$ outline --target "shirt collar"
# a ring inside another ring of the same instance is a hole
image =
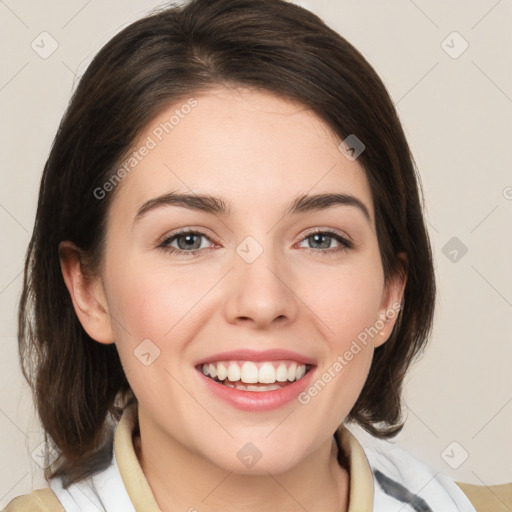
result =
[[[342,424],[335,433],[338,444],[348,456],[350,471],[350,480],[349,505],[348,512],[373,512],[374,492],[374,488],[373,475],[369,463],[362,447],[354,435]]]
[[[133,444],[133,434],[138,421],[136,404],[126,408],[117,426],[114,439],[115,456],[120,474],[127,492],[137,512],[161,512],[138,460]],[[372,472],[363,449],[353,434],[342,424],[337,430],[335,434],[338,444],[348,456],[350,471],[350,492],[348,512],[373,512],[374,487]]]

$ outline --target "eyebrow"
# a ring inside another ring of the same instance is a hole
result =
[[[174,192],[168,193],[149,200],[142,205],[137,212],[134,219],[134,223],[138,222],[151,211],[166,206],[177,206],[208,213],[228,216],[232,214],[231,205],[222,198],[216,196],[200,194],[186,194]],[[285,209],[282,215],[283,217],[292,214],[303,213],[322,210],[337,206],[348,206],[357,208],[362,212],[367,221],[371,223],[371,218],[368,209],[362,201],[353,195],[338,193],[323,193],[325,194],[307,195],[302,195],[293,200],[289,206]]]

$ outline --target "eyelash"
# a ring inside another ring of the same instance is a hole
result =
[[[354,244],[349,239],[332,230],[326,230],[319,229],[308,233],[301,241],[318,234],[326,235],[334,239],[341,244],[339,247],[332,249],[321,249],[307,248],[306,251],[324,256],[343,251],[347,251],[354,248]],[[187,251],[168,246],[173,241],[183,236],[190,235],[203,236],[208,239],[210,238],[202,232],[191,230],[182,230],[165,239],[158,247],[171,254],[185,255],[190,256],[194,256],[205,249],[195,249]]]

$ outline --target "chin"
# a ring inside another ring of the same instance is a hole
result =
[[[249,442],[242,443],[237,443],[237,448],[228,448],[221,453],[212,454],[208,454],[208,458],[210,462],[223,470],[242,475],[258,475],[277,474],[285,472],[291,469],[299,463],[300,457],[294,449],[290,450],[290,446],[281,444],[281,449],[277,449],[272,447],[258,448],[259,442]],[[293,451],[293,456],[289,453]]]

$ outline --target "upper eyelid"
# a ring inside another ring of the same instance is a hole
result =
[[[184,235],[190,234],[199,235],[209,239],[214,243],[216,238],[198,229],[190,228],[184,228],[173,233],[165,236],[160,239],[162,244],[172,239],[175,239],[181,236],[186,236]]]
[[[326,233],[334,235],[337,235],[347,240],[348,241],[353,242],[353,239],[346,232],[338,230],[333,228],[329,228],[315,227],[316,228],[311,228],[308,230],[306,232],[301,238],[305,238],[314,234],[319,233]]]

